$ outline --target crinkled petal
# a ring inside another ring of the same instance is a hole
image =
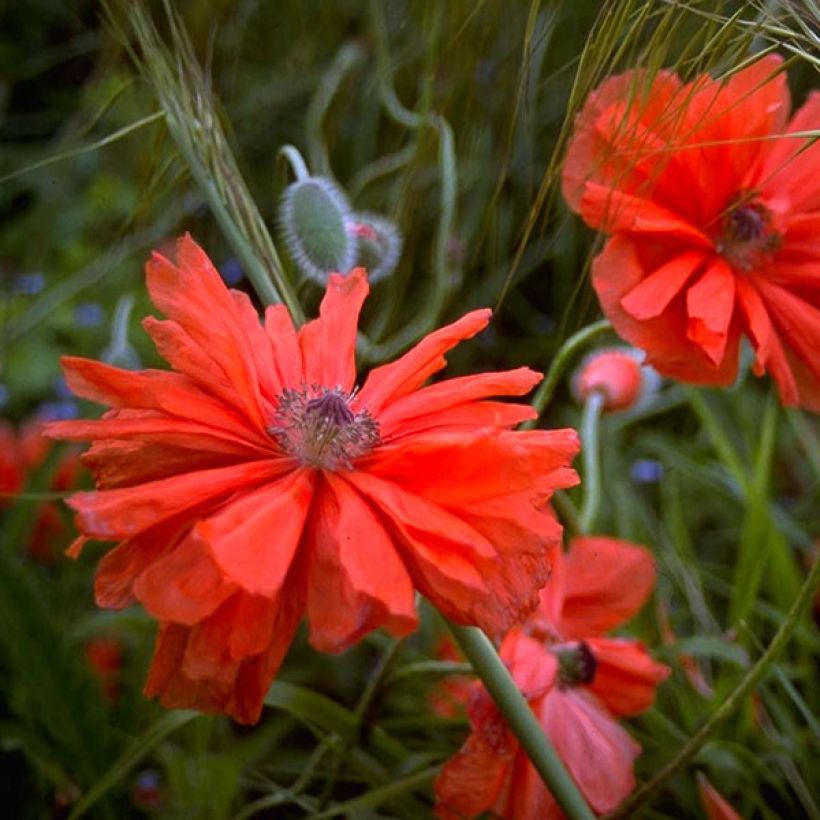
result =
[[[512,493],[529,490],[534,498],[540,494],[545,500],[549,492],[577,484],[577,474],[568,466],[580,447],[577,433],[572,429],[552,430],[513,431],[480,429],[476,431],[433,431],[402,439],[394,444],[381,447],[361,463],[361,469],[399,485],[408,491],[435,502],[452,506]]]
[[[688,290],[686,296],[688,319],[687,336],[703,350],[715,366],[719,366],[724,356],[735,305],[735,275],[728,265],[719,258],[715,258],[706,268],[702,275]]]
[[[726,348],[722,359],[717,366],[701,347],[688,337],[689,322],[684,299],[675,297],[660,316],[644,320],[637,320],[622,306],[622,300],[652,272],[669,260],[669,250],[658,243],[640,242],[618,234],[609,240],[602,251],[592,262],[592,282],[604,312],[618,334],[634,346],[646,352],[647,361],[663,375],[698,384],[729,385],[737,375],[740,323],[734,321],[727,332]]]
[[[540,722],[585,798],[596,812],[602,813],[614,810],[635,787],[633,764],[641,749],[640,745],[612,718],[592,695],[580,689],[562,689],[555,687],[543,700],[538,711]]]
[[[371,370],[358,396],[358,403],[369,410],[377,418],[384,407],[421,387],[427,379],[446,365],[444,354],[456,346],[459,342],[473,337],[487,326],[491,317],[490,309],[482,309],[468,313],[455,322],[427,335],[413,348],[395,361]]]
[[[638,714],[650,708],[654,702],[657,686],[671,674],[670,668],[652,660],[645,646],[639,641],[621,638],[588,638],[586,642],[591,650],[596,661],[595,676],[589,688],[615,715],[631,715]]]
[[[700,251],[688,250],[674,256],[639,282],[628,294],[621,299],[621,305],[627,313],[637,320],[644,320],[660,316],[670,303],[681,291],[686,283],[706,259],[706,255]]]
[[[155,305],[168,317],[183,327],[192,340],[204,350],[235,390],[247,415],[262,429],[269,423],[260,383],[260,371],[264,370],[265,357],[258,351],[271,346],[258,319],[249,322],[247,297],[234,298],[203,250],[187,234],[178,241],[176,265],[156,252],[146,266],[148,290]]]
[[[346,276],[330,274],[325,295],[320,306],[320,317],[307,323],[299,330],[299,342],[304,364],[305,380],[308,385],[316,384],[331,388],[339,387],[348,392],[353,389],[356,379],[355,352],[358,318],[363,303],[369,291],[366,274],[363,268],[356,268]]]
[[[332,473],[326,473],[317,493],[308,540],[308,598],[307,605],[311,644],[320,651],[337,652],[345,650],[370,631],[383,626],[396,636],[404,636],[417,628],[413,585],[389,535],[368,505],[348,483]]]
[[[527,394],[542,378],[541,374],[523,367],[511,371],[481,374],[450,379],[422,388],[393,402],[378,415],[382,440],[389,440],[396,435],[406,435],[406,423],[411,421],[494,396],[515,396]]]
[[[186,512],[194,520],[215,504],[227,498],[234,492],[272,480],[290,468],[290,463],[283,459],[267,459],[218,468],[198,471],[149,482],[138,486],[92,492],[80,492],[71,497],[67,503],[77,512],[77,527],[88,536],[108,540],[128,537]]]
[[[629,542],[608,537],[588,536],[573,539],[569,551],[564,557],[564,593],[559,630],[566,639],[582,639],[601,634],[622,624],[635,614],[650,596],[655,584],[655,563],[652,554],[644,548]]]
[[[246,592],[272,597],[278,593],[287,575],[301,540],[313,496],[315,477],[312,470],[297,469],[272,483],[244,494],[213,515],[198,522],[195,527],[195,533],[207,546],[214,561],[224,575]]]
[[[237,590],[236,584],[230,581],[210,557],[206,545],[192,533],[164,556],[153,563],[139,575],[133,587],[134,594],[148,612],[160,620],[192,625],[202,620],[211,614]]]

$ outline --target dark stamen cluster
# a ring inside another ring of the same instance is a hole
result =
[[[555,647],[553,650],[558,660],[559,667],[558,676],[559,685],[565,688],[591,684],[594,680],[597,667],[597,660],[587,643],[581,642]]]
[[[721,230],[716,242],[717,251],[735,268],[744,271],[751,270],[759,266],[765,261],[765,257],[776,251],[780,243],[780,237],[772,225],[772,215],[764,205],[747,197],[738,197],[735,204],[728,210],[722,222]]]
[[[276,423],[269,428],[269,433],[274,436],[284,451],[305,465],[330,470],[351,469],[354,461],[371,450],[380,443],[378,422],[364,409],[355,414],[350,406],[355,394],[345,392],[340,387],[328,388],[318,385],[296,389],[287,389],[280,395],[276,415]]]

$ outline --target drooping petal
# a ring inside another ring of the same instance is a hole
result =
[[[304,365],[306,385],[316,384],[331,388],[340,387],[347,392],[351,391],[356,381],[355,348],[359,313],[369,290],[366,274],[363,268],[356,268],[346,276],[331,273],[325,295],[320,306],[319,318],[308,322],[299,330],[299,341]]]
[[[436,816],[445,820],[459,820],[464,817],[474,817],[497,806],[510,786],[511,769],[517,748],[517,743],[489,697],[482,690],[477,690],[470,712],[472,731],[461,749],[442,769],[436,780],[434,787],[436,802],[435,810]]]
[[[601,634],[625,622],[639,610],[651,593],[655,583],[655,564],[651,553],[642,547],[622,540],[607,537],[587,536],[574,539],[564,559],[564,595],[559,630],[566,639],[582,639]]]
[[[477,623],[476,611],[488,596],[489,591],[476,564],[480,556],[493,559],[497,554],[493,546],[465,523],[436,505],[403,490],[396,485],[363,472],[346,474],[346,480],[361,493],[382,517],[417,588],[448,616],[463,623]]]
[[[787,343],[788,349],[799,358],[814,375],[816,381],[815,394],[820,395],[820,323],[820,305],[803,298],[791,290],[769,281],[761,276],[756,278],[755,283],[781,336]]]
[[[660,316],[639,321],[623,308],[622,300],[630,293],[654,270],[668,260],[668,252],[661,244],[642,242],[617,234],[607,242],[603,250],[592,262],[592,282],[604,312],[618,334],[634,346],[646,352],[648,362],[664,375],[685,381],[701,384],[728,385],[736,378],[738,364],[739,326],[731,324],[723,357],[717,366],[701,347],[688,337],[688,319],[683,298],[675,298]]]
[[[456,346],[459,342],[473,337],[487,326],[492,316],[489,308],[470,312],[455,322],[427,335],[414,347],[394,362],[372,369],[358,395],[358,404],[366,408],[377,418],[387,404],[411,393],[422,385],[428,378],[446,365],[444,354]]]
[[[588,638],[586,641],[596,661],[595,675],[589,688],[615,715],[633,715],[648,710],[654,702],[657,686],[671,674],[670,668],[652,660],[645,646],[637,641],[620,638]]]
[[[227,578],[249,593],[272,597],[279,592],[301,541],[313,494],[315,476],[311,470],[297,469],[274,482],[247,492],[214,515],[197,522],[194,533],[206,544],[216,564]]]
[[[739,305],[746,321],[746,329],[755,350],[756,356],[754,370],[759,376],[764,372],[769,372],[778,384],[782,402],[787,405],[798,405],[800,395],[794,373],[791,368],[782,343],[777,333],[758,289],[751,281],[739,277],[736,283]]]
[[[735,302],[735,277],[728,265],[719,258],[715,258],[707,267],[696,283],[689,288],[686,295],[688,319],[687,336],[703,350],[715,366],[719,366],[725,353]]]
[[[195,534],[191,534],[164,556],[153,563],[139,575],[133,587],[135,597],[142,603],[146,610],[159,620],[180,623],[190,626],[202,620],[212,613],[237,590],[237,586],[229,580],[211,558],[205,545]]]
[[[699,251],[685,251],[673,257],[643,279],[625,296],[621,299],[621,305],[634,319],[643,320],[660,316],[670,303],[681,291],[688,280],[705,261],[706,255]]]
[[[371,631],[384,625],[395,636],[405,636],[417,627],[413,584],[387,532],[366,503],[347,482],[331,473],[325,473],[312,512],[312,525],[308,538],[308,598],[307,603],[311,644],[322,652],[341,652]]]
[[[635,787],[633,764],[641,749],[640,745],[611,717],[591,694],[579,689],[561,689],[556,687],[542,700],[538,713],[540,722],[585,798],[596,812],[603,813],[613,810]]]

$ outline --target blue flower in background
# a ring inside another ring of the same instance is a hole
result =
[[[656,483],[661,480],[665,472],[662,464],[658,461],[650,459],[636,459],[632,464],[630,468],[630,476],[633,482],[637,484],[651,484]]]
[[[232,287],[240,283],[244,277],[244,271],[239,261],[234,258],[230,258],[220,266],[219,271],[221,277],[227,286]]]
[[[85,302],[77,305],[74,310],[74,322],[78,327],[89,328],[96,327],[102,324],[105,320],[105,312],[102,306],[96,302]]]
[[[35,295],[41,292],[45,286],[45,278],[42,272],[33,272],[29,273],[24,273],[19,275],[14,278],[12,286],[12,293],[19,295]]]

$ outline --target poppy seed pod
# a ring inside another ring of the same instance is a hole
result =
[[[288,186],[283,193],[279,215],[282,233],[293,261],[304,276],[321,284],[325,283],[331,273],[338,272],[345,274],[354,266],[357,250],[357,236],[346,229],[351,213],[351,208],[343,192],[329,179],[322,177],[307,177]]]

